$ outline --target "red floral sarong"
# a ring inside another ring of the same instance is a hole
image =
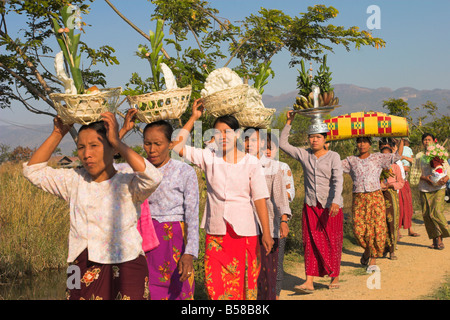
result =
[[[208,295],[210,300],[256,300],[257,296],[257,281],[260,270],[260,254],[257,236],[246,237],[237,235],[234,231],[231,226],[227,224],[227,231],[225,235],[221,236],[206,234],[205,263],[205,281]]]

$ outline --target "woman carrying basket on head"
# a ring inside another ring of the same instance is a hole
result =
[[[173,128],[169,122],[162,120],[146,124],[143,132],[143,142],[148,161],[154,165],[163,175],[161,183],[148,199],[148,206],[152,218],[150,222],[155,230],[159,245],[146,253],[149,272],[149,292],[152,300],[193,300],[195,288],[193,260],[198,257],[199,239],[199,220],[198,216],[199,204],[199,192],[196,172],[192,167],[181,161],[172,159],[170,154],[173,146],[172,139]],[[130,109],[127,113],[123,126],[119,133],[121,139],[134,125],[134,115],[138,110]],[[142,239],[147,240],[144,233]]]
[[[280,149],[301,163],[303,168],[305,189],[305,201],[303,209],[302,231],[305,262],[306,282],[300,286],[296,286],[296,290],[305,293],[311,293],[314,289],[314,277],[327,275],[331,277],[329,288],[334,289],[339,287],[339,279],[341,255],[343,239],[343,214],[342,210],[343,202],[342,196],[343,184],[342,166],[339,154],[325,149],[325,143],[328,130],[327,125],[323,123],[320,127],[310,126],[308,133],[308,141],[311,148],[305,149],[296,147],[289,144],[288,140],[291,124],[295,116],[294,111],[288,111],[286,124],[281,133],[280,140]]]
[[[201,117],[203,109],[202,100],[198,99],[194,103],[192,109],[192,115],[175,140],[174,151],[202,169],[205,173],[207,188],[207,202],[201,225],[206,231],[205,256],[205,278],[207,293],[211,300],[225,299],[244,300],[255,300],[257,296],[257,283],[260,267],[258,236],[262,230],[262,242],[267,252],[271,251],[274,242],[270,233],[266,200],[269,196],[262,168],[257,158],[247,154],[239,149],[238,136],[235,131],[239,129],[239,122],[232,116],[224,116],[217,118],[214,124],[216,149],[207,148],[203,149],[187,146],[186,140],[196,121]],[[253,211],[252,201],[256,208],[256,216]]]
[[[79,130],[77,144],[78,155],[83,165],[82,169],[54,169],[46,165],[49,158],[70,128],[57,117],[54,121],[53,131],[49,137],[35,152],[28,163],[24,163],[24,175],[32,183],[43,190],[58,196],[70,203],[70,224],[68,262],[79,268],[81,277],[80,288],[69,289],[68,299],[148,299],[148,269],[142,246],[142,239],[137,228],[137,223],[140,213],[140,206],[158,186],[161,181],[162,175],[154,166],[120,141],[118,134],[118,126],[114,113],[102,113],[103,121],[82,126]],[[133,172],[117,172],[113,165],[114,152],[119,152],[132,168]]]
[[[357,241],[364,250],[361,260],[361,264],[365,266],[370,265],[376,265],[376,258],[383,256],[385,249],[387,229],[385,200],[382,193],[380,181],[381,171],[389,168],[392,164],[401,159],[401,155],[403,151],[403,139],[400,143],[398,153],[371,153],[371,149],[372,141],[370,137],[358,137],[356,141],[358,151],[358,155],[348,157],[342,161],[343,171],[350,174],[353,182],[353,201],[352,205],[353,223],[353,230]]]

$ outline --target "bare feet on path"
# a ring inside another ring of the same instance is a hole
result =
[[[398,242],[396,254],[398,260],[391,260],[387,258],[377,258],[377,269],[372,273],[367,273],[366,268],[359,264],[363,249],[357,246],[343,250],[339,282],[339,288],[330,290],[329,286],[331,278],[327,277],[314,277],[314,292],[310,294],[301,294],[293,288],[302,285],[305,281],[304,264],[286,264],[283,286],[280,296],[280,300],[409,300],[424,299],[434,293],[445,281],[450,272],[450,238],[444,239],[445,249],[439,250],[429,248],[433,241],[428,238],[423,221],[413,221],[413,230],[418,233],[419,237],[408,236],[408,230],[400,229],[401,236]],[[450,221],[450,212],[446,211],[445,215]]]

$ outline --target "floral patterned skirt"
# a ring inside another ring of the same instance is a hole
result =
[[[147,261],[149,269],[149,287],[151,300],[192,300],[194,295],[195,286],[193,273],[186,281],[181,282],[177,267],[178,262],[185,250],[184,222],[159,222],[153,218],[153,224],[159,243],[158,247],[146,253]]]
[[[145,257],[141,255],[137,258],[131,261],[115,264],[100,264],[88,260],[88,251],[86,248],[71,265],[79,267],[81,279],[79,288],[71,289],[67,290],[67,300],[149,300],[148,279],[148,270]]]
[[[370,257],[382,257],[385,249],[387,228],[386,221],[386,215],[385,200],[380,189],[376,191],[367,193],[354,193],[353,196],[352,210],[353,218],[353,229],[355,237],[359,245],[365,249],[369,248]]]
[[[227,231],[225,235],[213,235],[207,234],[205,244],[205,282],[209,299],[214,300],[256,300],[257,296],[257,281],[260,270],[260,253],[257,236],[246,237],[237,235],[234,231],[231,226],[227,224]]]

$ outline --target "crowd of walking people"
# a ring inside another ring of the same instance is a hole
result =
[[[203,114],[202,100],[198,98],[192,106],[192,115],[175,137],[171,124],[163,120],[147,124],[143,131],[144,159],[121,140],[134,126],[135,109],[130,109],[121,129],[113,113],[104,113],[102,121],[83,126],[78,130],[77,149],[82,167],[74,169],[57,169],[46,165],[49,158],[70,128],[57,117],[51,134],[24,166],[24,175],[33,184],[68,201],[70,206],[70,222],[68,263],[80,267],[81,287],[68,290],[68,299],[133,299],[176,300],[195,299],[194,260],[199,258],[199,228],[205,229],[204,282],[209,300],[279,300],[282,285],[284,250],[292,215],[290,204],[296,196],[292,172],[287,164],[278,160],[277,154],[280,150],[299,162],[303,169],[304,199],[301,228],[305,267],[305,282],[295,287],[296,291],[308,294],[314,292],[314,278],[329,276],[329,289],[338,289],[343,241],[343,187],[344,173],[349,174],[353,183],[352,221],[355,239],[364,250],[360,260],[362,265],[371,269],[383,255],[395,260],[400,229],[408,230],[408,236],[421,236],[412,229],[413,206],[410,186],[417,183],[427,235],[432,240],[431,249],[444,250],[443,239],[450,236],[443,205],[448,174],[436,184],[430,180],[431,166],[422,157],[428,145],[436,141],[431,134],[423,134],[422,141],[424,151],[414,156],[407,139],[382,138],[379,142],[379,152],[372,152],[373,140],[369,137],[356,138],[357,154],[343,159],[327,145],[327,128],[312,128],[307,132],[309,148],[294,147],[288,140],[295,112],[288,111],[286,124],[279,137],[257,128],[247,128],[242,132],[238,121],[231,115],[219,117],[214,122],[215,135],[204,148],[193,147],[187,142],[195,123]],[[203,214],[199,214],[199,186],[194,165],[203,172],[206,183],[206,202]],[[115,157],[118,153],[126,163],[115,163]],[[172,153],[182,157],[183,161],[173,159]]]

